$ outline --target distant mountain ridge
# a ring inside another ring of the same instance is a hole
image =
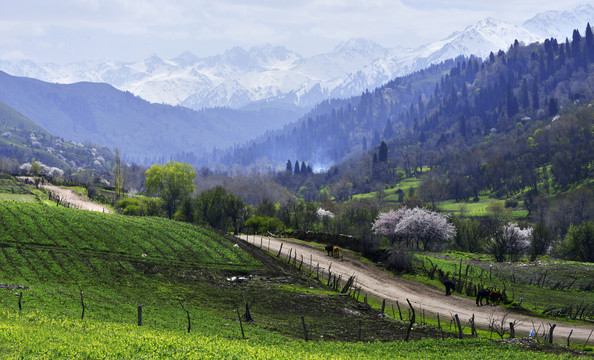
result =
[[[192,158],[218,148],[225,148],[258,136],[263,128],[272,126],[280,129],[283,119],[295,115],[280,111],[242,111],[222,108],[197,111],[182,107],[159,104],[152,104],[128,92],[123,92],[105,83],[82,82],[71,84],[58,84],[45,82],[35,79],[12,76],[0,71],[0,101],[8,105],[56,136],[82,143],[95,143],[112,149],[117,147],[127,161],[148,164],[176,159],[191,162]]]
[[[13,75],[30,77],[50,82],[69,83],[84,81],[108,83],[121,90],[128,91],[150,102],[184,106],[195,109],[218,107],[240,108],[257,104],[257,107],[310,108],[324,99],[357,95],[368,89],[373,89],[398,76],[405,75],[459,55],[486,57],[491,51],[506,50],[516,40],[528,44],[553,36],[562,39],[570,36],[574,28],[584,29],[587,21],[594,19],[594,8],[586,3],[570,11],[549,11],[541,13],[519,26],[488,18],[451,35],[444,39],[413,49],[387,49],[376,43],[362,39],[353,39],[340,44],[331,52],[306,58],[282,46],[262,45],[247,50],[235,47],[215,56],[201,58],[187,51],[170,60],[164,60],[155,55],[136,63],[88,61],[61,66],[53,64],[37,64],[29,60],[12,62],[0,61],[0,69]]]

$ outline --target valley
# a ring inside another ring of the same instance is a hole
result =
[[[0,5],[0,270],[0,359],[455,359],[550,359],[593,358],[594,338],[594,12],[592,4],[571,1],[483,2],[470,5],[460,2],[241,2],[222,0],[208,4],[188,2],[44,2],[32,0],[30,5],[12,1]]]

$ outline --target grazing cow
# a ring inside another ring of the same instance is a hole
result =
[[[489,295],[489,298],[491,302],[491,305],[496,305],[501,301],[503,301],[503,297],[501,293],[498,291],[491,291]]]
[[[338,258],[340,257],[340,250],[338,246],[334,246],[333,249],[333,257]]]
[[[482,302],[484,298],[485,299],[487,304],[489,304],[489,298],[491,291],[492,290],[486,289],[482,289],[478,291],[476,299],[476,305],[478,306],[482,306],[483,304]]]
[[[328,256],[331,256],[333,251],[334,247],[333,245],[328,245],[325,247],[325,251],[326,251]]]
[[[455,283],[452,280],[448,279],[447,279],[442,283],[445,285],[446,291],[446,296],[452,295],[451,294],[453,289],[454,291],[455,287]]]

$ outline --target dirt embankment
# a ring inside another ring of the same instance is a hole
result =
[[[328,256],[324,251],[323,246],[319,246],[293,239],[278,239],[270,237],[259,237],[249,236],[247,241],[275,253],[280,252],[282,243],[282,256],[286,259],[290,251],[300,259],[303,255],[304,265],[309,266],[310,262],[314,267],[318,265],[326,270],[331,267],[332,274],[341,275],[344,280],[355,274],[357,286],[361,288],[363,293],[394,303],[397,301],[405,307],[407,298],[415,308],[424,310],[426,314],[440,314],[441,320],[447,323],[454,314],[458,314],[461,322],[466,323],[474,316],[477,327],[483,329],[488,329],[491,323],[501,324],[504,318],[503,326],[509,327],[509,323],[515,321],[515,333],[520,336],[528,336],[533,329],[539,329],[539,335],[544,330],[548,332],[549,324],[556,324],[552,338],[559,340],[567,338],[572,330],[571,337],[572,342],[585,343],[594,327],[585,325],[572,325],[544,319],[516,314],[501,306],[487,306],[477,307],[474,300],[455,295],[445,296],[445,291],[422,283],[400,277],[394,276],[370,262],[365,262],[345,251],[343,261]]]

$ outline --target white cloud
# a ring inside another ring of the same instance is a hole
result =
[[[125,0],[30,0],[26,1],[1,1],[0,6],[0,53],[15,53],[30,54],[37,61],[53,61],[62,62],[89,58],[138,59],[149,54],[156,53],[163,57],[172,57],[186,50],[205,55],[213,55],[236,45],[247,47],[264,43],[282,44],[307,56],[330,50],[336,43],[355,37],[367,38],[388,47],[399,45],[413,47],[444,38],[452,32],[460,30],[488,16],[518,24],[540,12],[549,9],[569,9],[581,1],[538,0],[524,1],[500,0],[493,2],[470,0],[252,0]],[[48,44],[49,48],[36,49],[31,46],[41,43]],[[52,51],[52,47],[60,44],[63,48]]]
[[[15,51],[8,51],[0,54],[0,59],[5,60],[13,61],[18,60],[22,60],[27,59],[27,56],[22,52],[18,50],[13,50]]]

